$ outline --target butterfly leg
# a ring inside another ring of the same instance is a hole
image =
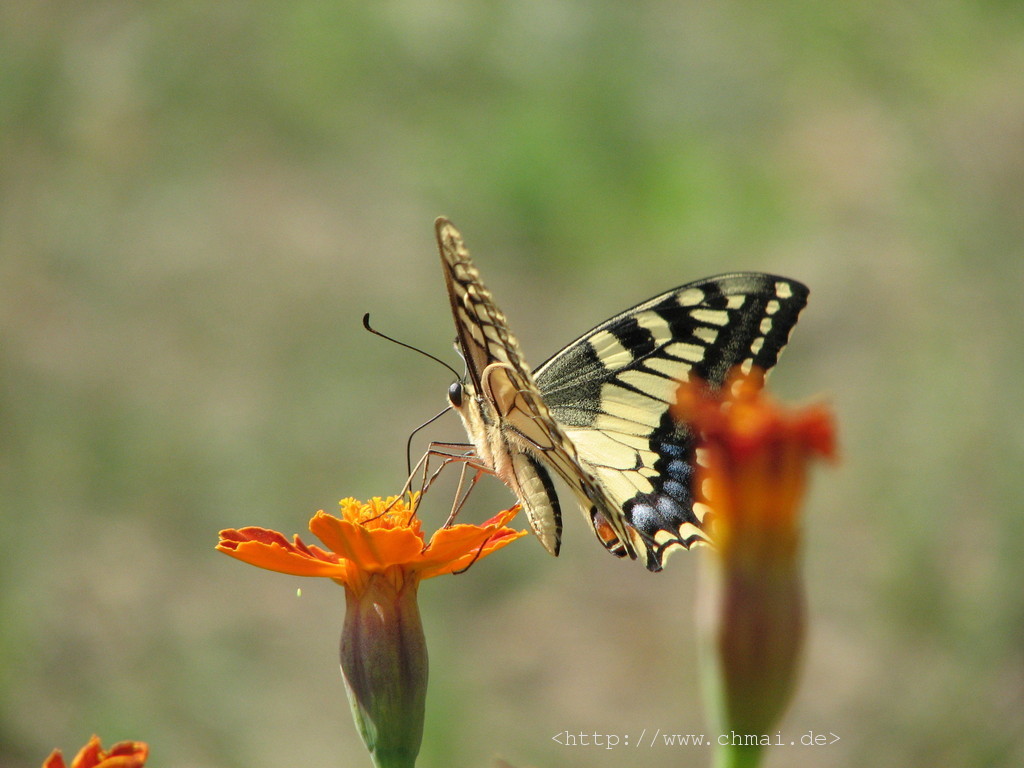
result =
[[[401,490],[392,503],[380,513],[379,517],[388,512],[397,502],[399,498],[410,496],[414,483],[418,482],[419,489],[417,495],[421,495],[426,492],[447,465],[453,462],[465,460],[462,454],[453,452],[453,449],[469,447],[458,444],[437,444],[445,446],[446,450],[434,450],[432,442],[429,448],[410,470]],[[440,466],[431,472],[431,459],[439,455],[442,459]]]
[[[419,489],[418,493],[422,495],[431,487],[448,465],[460,462],[462,468],[458,485],[450,514],[444,527],[449,527],[466,502],[473,488],[484,473],[494,474],[489,467],[483,466],[473,451],[473,446],[465,443],[450,443],[430,442],[427,450],[412,469],[402,489],[402,495],[409,493],[418,477]],[[466,476],[469,469],[474,470],[475,474],[469,484],[469,488],[463,492],[466,484]],[[431,463],[435,458],[441,461],[435,469]]]
[[[450,514],[443,527],[447,528],[452,525],[457,515],[465,504],[480,478],[484,473],[483,469],[479,467],[474,467],[475,471],[473,477],[469,482],[469,487],[463,493],[467,472],[473,465],[471,461],[465,461],[462,466],[458,485]]]
[[[451,511],[443,527],[449,527],[468,499],[472,491],[483,474],[493,474],[493,470],[481,462],[474,452],[473,446],[463,443],[433,443],[428,446],[428,455],[441,457],[442,461],[440,466],[431,477],[431,482],[450,464],[456,462],[462,463],[458,485],[455,494]],[[471,468],[475,473],[464,493],[467,473]]]

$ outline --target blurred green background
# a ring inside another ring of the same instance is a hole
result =
[[[772,384],[785,399],[827,398],[841,421],[842,466],[817,471],[806,511],[806,559],[811,625],[803,679],[782,734],[837,733],[834,746],[770,750],[768,766],[999,766],[1024,764],[1024,423],[1020,401],[1024,368],[1024,9],[1019,2],[697,3],[256,0],[62,3],[7,0],[0,7],[0,624],[0,767],[37,766],[55,745],[72,754],[89,736],[150,741],[154,766],[230,768],[370,764],[351,724],[336,661],[344,593],[330,583],[266,574],[213,552],[219,528],[254,524],[297,533],[316,509],[400,488],[408,431],[443,407],[449,377],[440,367],[363,332],[359,317],[369,310],[379,328],[455,362],[451,322],[431,230],[435,215],[452,216],[535,364],[602,318],[670,286],[734,268],[776,271],[808,282],[812,298]],[[569,513],[563,556],[553,560],[531,538],[458,577],[430,581],[420,590],[432,662],[423,768],[491,765],[498,755],[519,766],[708,766],[707,748],[566,748],[550,740],[561,731],[618,734],[705,732],[694,663],[693,610],[699,554],[678,554],[660,576],[607,556],[578,515]],[[511,500],[497,481],[483,483],[465,518],[480,520]],[[450,415],[428,437],[459,440],[461,427]],[[446,515],[443,491],[424,513],[430,528]]]

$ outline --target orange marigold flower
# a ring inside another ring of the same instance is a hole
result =
[[[108,750],[103,750],[98,736],[93,735],[90,740],[79,752],[68,767],[60,750],[55,749],[43,764],[43,768],[142,768],[148,756],[148,745],[143,742],[124,741],[115,744]]]
[[[526,534],[504,526],[518,514],[518,506],[500,513],[480,525],[460,524],[438,530],[427,543],[416,510],[418,495],[413,493],[410,505],[401,497],[373,498],[366,504],[350,497],[340,501],[341,518],[319,511],[309,522],[310,529],[329,549],[304,544],[297,534],[291,542],[281,533],[257,527],[221,530],[217,550],[250,564],[290,575],[328,577],[357,593],[365,589],[371,574],[387,574],[420,580],[459,571]]]
[[[705,559],[706,570],[699,608],[704,649],[702,659],[708,699],[720,733],[767,734],[772,730],[791,699],[804,636],[804,589],[799,560],[800,539],[799,510],[805,490],[808,464],[815,457],[835,458],[835,441],[832,414],[822,405],[797,410],[782,408],[762,393],[764,374],[756,369],[745,375],[735,370],[721,390],[714,393],[698,382],[681,385],[673,414],[697,434],[698,468],[694,496],[711,509],[707,518],[715,553]],[[726,747],[728,753],[717,765],[754,765],[760,758],[761,743]]]
[[[440,529],[426,542],[416,510],[419,495],[413,494],[408,505],[402,497],[374,498],[365,504],[349,497],[341,502],[341,518],[320,511],[310,520],[309,528],[328,548],[307,545],[296,535],[291,542],[280,533],[255,527],[222,531],[217,549],[240,560],[270,570],[294,575],[327,577],[346,587],[346,612],[341,641],[341,667],[356,724],[377,768],[412,768],[422,739],[427,677],[427,651],[416,597],[420,580],[459,571],[526,534],[505,526],[518,513],[518,506],[498,514],[480,526],[461,524]]]

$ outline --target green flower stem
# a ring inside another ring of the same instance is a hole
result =
[[[713,768],[756,768],[760,765],[763,754],[763,747],[759,745],[731,745],[724,747],[720,746],[715,750]]]
[[[701,674],[706,710],[718,734],[758,740],[773,732],[791,698],[801,655],[804,624],[804,604],[802,583],[794,546],[790,557],[780,557],[769,563],[756,558],[723,556],[719,553],[708,553],[704,563],[702,598],[700,609]],[[716,746],[714,768],[746,768],[759,765],[763,755],[764,744],[729,744]]]

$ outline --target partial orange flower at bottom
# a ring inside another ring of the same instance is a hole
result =
[[[832,414],[823,405],[788,410],[762,393],[764,373],[756,369],[745,375],[735,370],[719,392],[712,392],[697,382],[681,385],[673,415],[698,435],[695,496],[709,507],[710,531],[714,550],[707,559],[700,607],[703,642],[702,670],[708,704],[721,734],[739,734],[740,742],[716,753],[717,768],[758,765],[765,740],[785,710],[794,689],[804,634],[804,588],[800,565],[800,512],[811,459],[835,457],[835,438]]]
[[[143,768],[148,755],[148,745],[143,742],[124,741],[115,744],[108,750],[103,750],[98,736],[94,735],[87,744],[79,752],[68,767],[60,750],[55,749],[44,763],[42,768]]]
[[[418,498],[414,493],[408,505],[402,497],[374,498],[365,503],[349,498],[341,500],[341,518],[320,511],[310,520],[309,528],[329,549],[304,544],[296,534],[292,542],[278,532],[256,527],[222,530],[217,550],[255,566],[292,575],[330,578],[346,588],[346,611],[341,640],[341,666],[355,722],[377,768],[410,768],[414,765],[422,737],[428,668],[426,645],[416,597],[420,580],[461,571],[527,533],[506,527],[518,511],[518,506],[501,513],[479,526],[462,524],[440,529],[426,542],[416,510]]]

